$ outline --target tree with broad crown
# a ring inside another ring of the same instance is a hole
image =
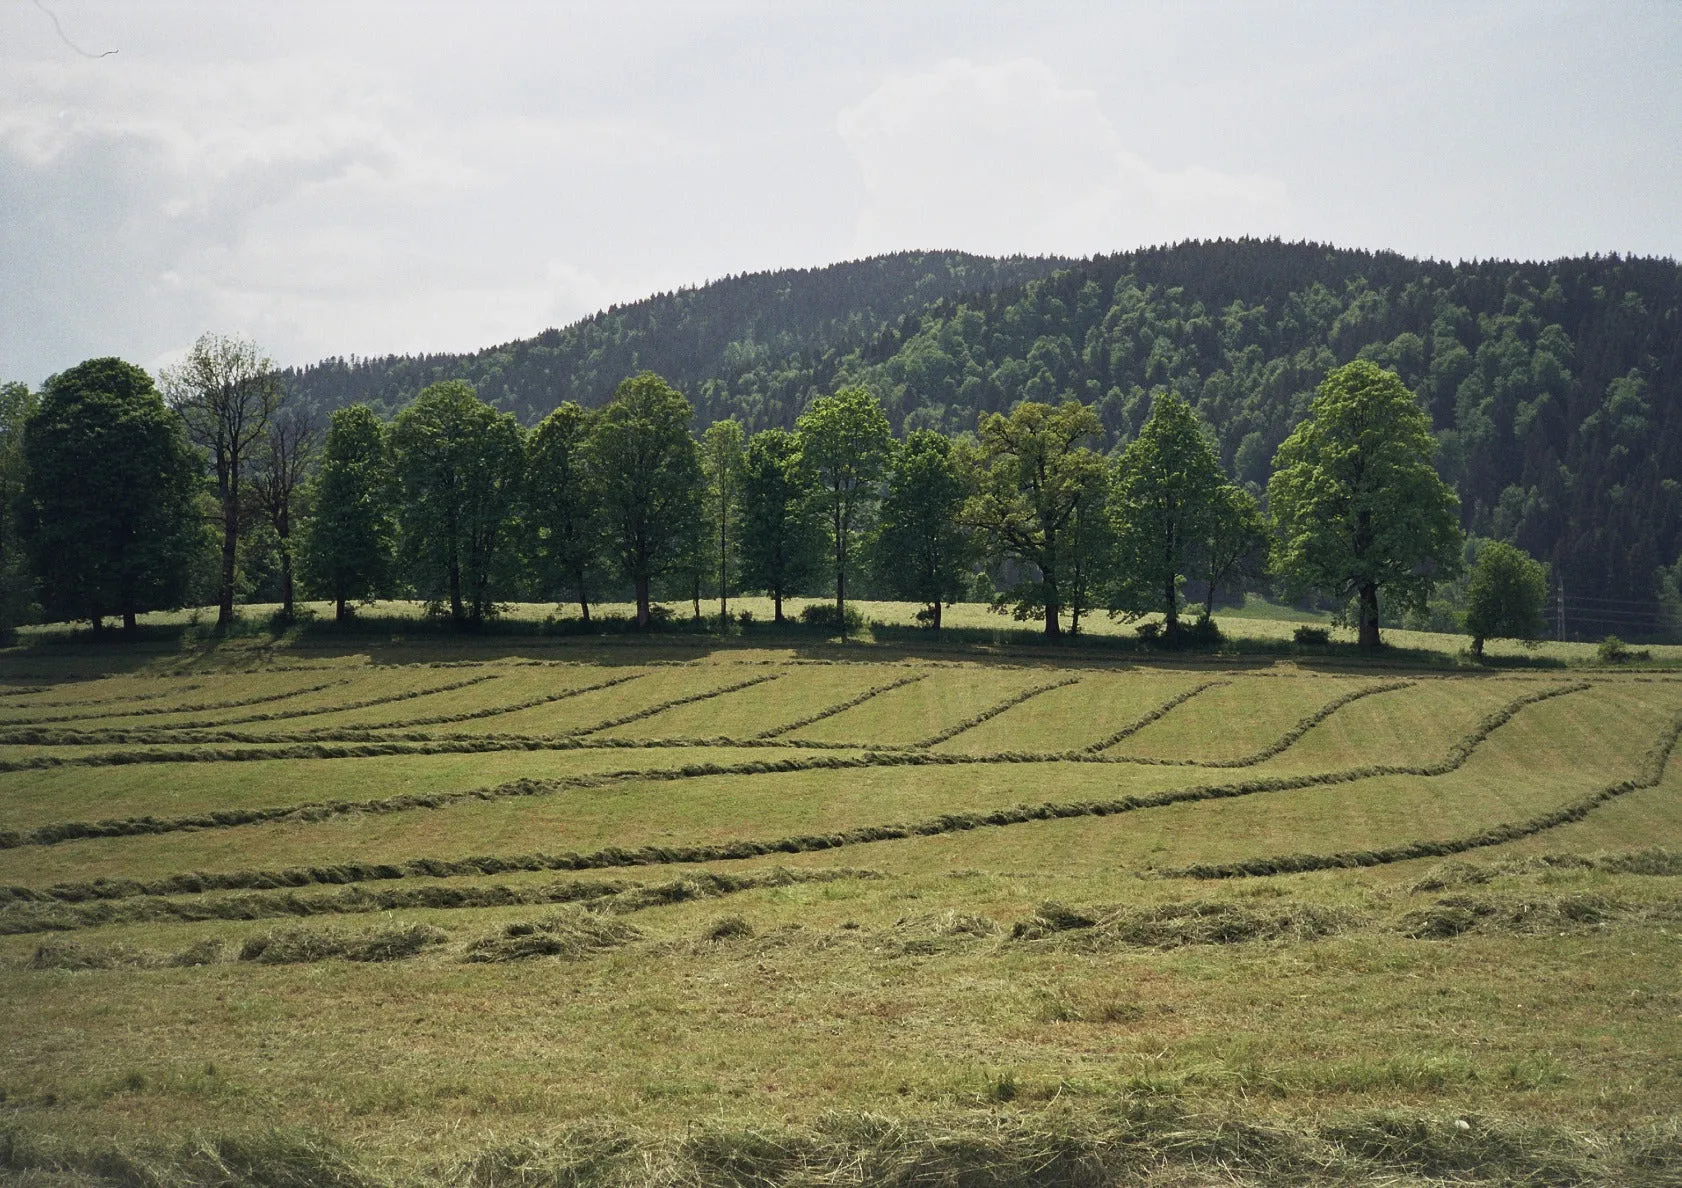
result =
[[[147,373],[117,358],[90,360],[48,379],[36,410],[26,423],[24,448],[29,470],[23,488],[23,527],[48,614],[89,620],[98,633],[105,615],[120,614],[126,631],[134,631],[138,612],[180,605],[193,553],[207,542],[195,503],[201,480],[202,458],[188,445],[180,419],[165,406]]]
[[[1480,549],[1468,580],[1467,592],[1466,629],[1471,638],[1473,655],[1482,659],[1486,638],[1505,638],[1535,643],[1545,629],[1544,609],[1548,583],[1545,567],[1518,547],[1499,541],[1487,541]]]
[[[586,443],[591,430],[592,416],[575,403],[567,400],[551,412],[527,438],[526,525],[532,535],[531,552],[544,592],[552,596],[569,587],[578,601],[583,623],[590,623],[589,590],[602,545],[602,525],[596,485],[586,460]]]
[[[25,426],[39,404],[37,397],[26,384],[12,381],[0,383],[0,643],[11,642],[17,626],[29,617],[33,603],[34,583],[20,529],[19,512],[28,466],[24,450]]]
[[[262,446],[270,419],[283,398],[273,364],[249,339],[208,333],[201,336],[180,365],[164,369],[162,377],[168,401],[182,415],[190,438],[209,454],[222,520],[222,552],[218,599],[218,630],[232,626],[238,552],[247,467]]]
[[[740,495],[741,471],[743,462],[744,434],[739,422],[731,418],[715,422],[706,429],[701,445],[702,459],[706,487],[709,551],[717,569],[720,622],[727,622],[730,584],[729,562],[733,548]]]
[[[1235,483],[1226,483],[1218,491],[1216,513],[1201,544],[1199,572],[1205,583],[1204,618],[1211,618],[1218,589],[1242,587],[1266,575],[1270,542],[1265,521],[1255,498],[1249,491]]]
[[[854,539],[878,493],[877,488],[893,444],[892,431],[879,402],[865,388],[848,387],[830,396],[818,396],[796,422],[800,457],[817,490],[817,499],[827,515],[834,566],[837,616],[844,639],[846,628],[845,602],[847,573],[852,561]]]
[[[1099,605],[1115,575],[1116,539],[1110,512],[1111,477],[1101,458],[1094,454],[1089,458],[1083,454],[1078,464],[1084,480],[1064,534],[1063,546],[1065,579],[1059,582],[1063,603],[1069,611],[1070,635],[1079,635],[1082,617]]]
[[[598,483],[610,547],[625,578],[635,585],[637,625],[647,627],[651,620],[649,598],[650,580],[686,558],[699,534],[702,481],[697,445],[688,428],[694,412],[688,400],[657,375],[646,371],[621,382],[610,401],[598,413],[587,443],[587,458]]]
[[[257,455],[252,487],[259,507],[276,537],[281,563],[282,619],[290,621],[294,614],[294,528],[302,513],[301,498],[305,493],[307,476],[314,463],[318,442],[317,429],[308,414],[296,406],[283,406],[271,419]]]
[[[821,517],[807,473],[800,464],[797,437],[781,429],[766,429],[749,438],[743,461],[739,539],[741,578],[746,587],[764,589],[773,598],[774,622],[784,623],[784,599],[805,589],[821,565],[825,547]]]
[[[913,430],[894,452],[888,466],[873,552],[878,581],[887,592],[924,603],[918,618],[937,630],[941,627],[943,603],[955,601],[965,590],[965,579],[975,551],[971,533],[959,518],[973,487],[973,464],[961,446],[935,430]]]
[[[1173,637],[1179,630],[1180,586],[1194,570],[1198,553],[1209,537],[1222,510],[1222,489],[1229,485],[1205,428],[1189,404],[1172,391],[1156,395],[1151,413],[1135,439],[1127,445],[1117,461],[1110,511],[1118,539],[1118,579],[1111,608],[1136,615],[1154,609],[1164,613],[1163,633]]]
[[[1401,607],[1422,607],[1435,583],[1454,577],[1461,568],[1462,535],[1457,520],[1457,499],[1432,468],[1433,442],[1426,413],[1397,376],[1364,360],[1330,371],[1312,402],[1308,416],[1279,447],[1267,491],[1275,532],[1274,568],[1292,586],[1357,599],[1358,639],[1363,648],[1379,647],[1379,599],[1381,589]]]
[[[1101,435],[1101,425],[1091,408],[1075,400],[1057,406],[1025,401],[1007,414],[992,414],[980,424],[982,463],[977,492],[965,510],[965,520],[983,531],[994,552],[1036,569],[1039,580],[1023,582],[1004,596],[1015,601],[1014,616],[1024,620],[1043,610],[1046,637],[1061,637],[1059,617],[1065,601],[1067,532],[1081,502],[1091,491],[1093,468],[1102,468],[1102,460],[1085,444]]]
[[[395,477],[392,470],[387,430],[368,406],[357,404],[333,411],[322,449],[320,467],[312,482],[309,497],[315,508],[304,535],[303,566],[307,585],[332,599],[339,623],[350,619],[350,602],[369,600],[387,591],[392,580],[397,526],[391,508],[395,501]]]
[[[421,589],[435,602],[445,599],[455,622],[481,621],[496,611],[491,587],[508,558],[524,465],[524,434],[511,414],[500,413],[478,398],[473,387],[462,380],[429,385],[395,420],[391,439],[397,476],[401,486],[400,537],[403,554]]]

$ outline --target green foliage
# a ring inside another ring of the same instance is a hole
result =
[[[1099,420],[1090,408],[1074,400],[1056,406],[1033,402],[1022,402],[1007,415],[995,414],[981,423],[981,467],[977,492],[966,509],[965,518],[981,530],[993,555],[1031,568],[1035,574],[1019,582],[1002,597],[1013,603],[1016,617],[1023,620],[1043,610],[1046,636],[1061,636],[1060,613],[1068,601],[1071,528],[1082,505],[1101,487],[1103,460],[1086,445],[1100,434]]]
[[[557,600],[563,590],[570,590],[578,602],[583,622],[590,622],[590,590],[604,542],[598,483],[589,467],[587,442],[593,427],[593,416],[568,400],[544,418],[527,440],[524,526],[530,535],[528,552],[542,593]]]
[[[612,399],[601,411],[586,444],[586,459],[597,480],[611,550],[624,577],[635,585],[638,626],[647,627],[651,621],[649,582],[688,555],[700,534],[700,496],[703,480],[696,443],[688,431],[693,409],[683,396],[653,372],[643,372],[620,383]]]
[[[926,609],[917,616],[936,629],[940,628],[942,604],[960,599],[966,591],[968,572],[976,553],[972,535],[959,518],[974,485],[974,465],[962,446],[933,430],[914,430],[894,453],[888,469],[873,552],[878,587],[885,592],[922,602]]]
[[[303,550],[303,566],[308,585],[334,601],[338,619],[347,619],[351,602],[370,600],[388,591],[393,575],[397,529],[393,506],[397,494],[386,429],[366,405],[353,405],[334,412],[323,445],[321,462],[312,484],[313,515],[307,526]]]
[[[1117,533],[1117,579],[1112,596],[1112,607],[1133,615],[1161,609],[1167,636],[1179,631],[1180,587],[1186,576],[1194,572],[1200,552],[1207,555],[1206,543],[1216,536],[1218,524],[1231,505],[1227,495],[1228,484],[1206,430],[1188,404],[1175,393],[1165,392],[1155,398],[1151,415],[1117,461],[1110,511]]]
[[[744,460],[744,436],[741,425],[735,419],[725,419],[708,426],[701,443],[701,447],[709,537],[709,558],[718,579],[719,612],[721,623],[728,620],[728,595],[731,589],[730,561],[734,551]]]
[[[1535,644],[1545,630],[1544,607],[1547,595],[1547,575],[1543,566],[1516,547],[1501,541],[1490,541],[1482,548],[1468,582],[1465,622],[1474,655],[1482,657],[1485,639],[1507,638]]]
[[[1267,493],[1277,535],[1274,565],[1293,587],[1358,599],[1359,640],[1363,647],[1379,646],[1379,593],[1382,589],[1400,607],[1424,605],[1435,583],[1459,572],[1462,539],[1456,517],[1457,501],[1432,468],[1433,442],[1425,413],[1395,374],[1358,360],[1329,374],[1321,385],[1305,419],[1279,449]]]
[[[30,570],[19,521],[19,514],[28,468],[24,447],[25,426],[37,407],[38,399],[26,384],[0,381],[0,643],[10,642],[18,625],[31,619],[36,612],[34,578]]]
[[[800,417],[797,426],[800,459],[827,519],[834,567],[837,614],[845,631],[846,579],[853,561],[854,539],[877,496],[877,487],[894,444],[888,421],[878,401],[863,388],[848,387],[830,396],[818,396]]]
[[[499,563],[506,563],[515,534],[513,520],[523,476],[524,446],[522,431],[511,415],[502,414],[480,401],[471,386],[459,380],[430,385],[395,421],[391,436],[395,470],[402,492],[400,516],[402,554],[421,592],[435,602],[446,601],[454,622],[481,621],[495,612],[493,583],[499,576]]]
[[[748,589],[763,589],[773,598],[774,622],[783,622],[783,599],[806,590],[821,564],[824,552],[823,523],[807,472],[800,463],[797,437],[781,429],[768,429],[750,437],[744,454],[738,543],[742,582]]]
[[[90,620],[98,631],[105,615],[120,614],[131,630],[140,611],[180,605],[193,553],[204,543],[194,508],[201,461],[187,443],[180,420],[166,408],[145,371],[114,358],[90,360],[47,380],[39,405],[25,424],[24,454],[29,468],[22,487],[23,526],[47,613],[67,618]]]

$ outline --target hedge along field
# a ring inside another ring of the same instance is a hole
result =
[[[1075,654],[1068,665],[876,649],[689,648],[627,644],[504,658],[436,666],[437,649],[390,647],[316,668],[307,652],[237,675],[172,656],[153,672],[87,682],[90,704],[14,712],[71,719],[0,731],[0,757],[79,759],[80,765],[0,772],[0,1095],[0,1176],[61,1174],[112,1183],[111,1141],[163,1182],[256,1183],[237,1150],[297,1169],[293,1183],[710,1182],[919,1182],[944,1175],[1074,1184],[1121,1149],[1182,1180],[1219,1163],[1234,1183],[1440,1180],[1637,1183],[1675,1178],[1679,1072],[1674,936],[1682,931],[1682,774],[1672,760],[1682,683],[1597,671],[1447,677],[1426,669],[1196,661],[1170,668]],[[76,702],[75,684],[3,701]],[[286,693],[269,703],[139,713]]]

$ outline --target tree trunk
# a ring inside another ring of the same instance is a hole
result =
[[[579,603],[581,610],[581,614],[582,622],[587,626],[590,622],[589,601],[581,588],[579,596]]]
[[[1474,657],[1480,660],[1484,657],[1484,638],[1481,636],[1473,636],[1471,649]]]
[[[336,604],[335,611],[335,621],[341,624],[347,622],[350,616],[349,609],[346,598],[341,594],[334,599]]]
[[[847,626],[845,612],[845,570],[838,562],[837,573],[837,597],[836,601],[838,621],[842,640],[845,641],[847,636]]]
[[[1046,602],[1044,634],[1048,638],[1060,638],[1062,634],[1059,619],[1060,608],[1054,597],[1048,597]]]
[[[649,579],[645,576],[640,576],[635,579],[636,616],[636,623],[641,628],[646,628],[650,625],[651,619],[649,600]]]
[[[231,627],[233,620],[234,590],[237,556],[237,544],[239,525],[236,495],[224,502],[224,537],[222,551],[217,628],[224,631]]]
[[[720,526],[720,586],[719,595],[721,628],[728,620],[727,597],[727,522],[721,515]]]
[[[448,592],[451,608],[452,619],[459,623],[466,619],[461,594],[461,578],[459,565],[453,561],[449,566],[448,579]]]
[[[123,623],[123,630],[126,635],[134,635],[137,631],[138,626],[136,613],[132,606],[126,606],[122,611]]]
[[[1376,649],[1380,647],[1378,589],[1375,583],[1368,582],[1361,586],[1359,592],[1359,624],[1358,643],[1362,649]]]
[[[935,630],[940,631],[942,624],[942,600],[938,598],[931,604],[932,616],[932,624]]]
[[[284,618],[290,620],[294,614],[294,593],[293,560],[289,545],[283,538],[282,551],[282,613]]]
[[[1172,636],[1179,631],[1179,621],[1177,605],[1177,585],[1174,574],[1170,573],[1165,582],[1164,589],[1164,635]]]
[[[699,622],[701,618],[700,602],[701,576],[698,569],[693,576],[692,595],[693,618]]]
[[[781,624],[785,621],[784,617],[782,593],[780,588],[773,589],[774,615],[774,623]]]
[[[95,612],[90,615],[90,623],[93,634],[97,636],[102,635],[104,631],[103,615],[99,612]]]
[[[1207,585],[1205,600],[1205,604],[1204,619],[1212,619],[1213,603],[1216,596],[1216,586],[1212,576]]]

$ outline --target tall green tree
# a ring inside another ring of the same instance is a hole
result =
[[[727,622],[730,585],[730,560],[736,535],[735,528],[738,516],[745,435],[739,422],[731,418],[716,422],[707,428],[702,440],[701,450],[706,492],[710,558],[717,573],[720,622]]]
[[[531,552],[543,590],[558,601],[561,592],[569,589],[578,603],[583,623],[590,623],[590,591],[603,545],[601,509],[597,484],[587,462],[587,445],[592,423],[590,414],[569,400],[556,407],[528,437],[526,496],[526,523],[531,536]]]
[[[1380,646],[1379,615],[1381,590],[1401,608],[1423,608],[1435,583],[1455,576],[1461,568],[1462,537],[1457,518],[1458,501],[1432,466],[1434,444],[1425,412],[1397,375],[1366,361],[1357,361],[1331,371],[1317,391],[1307,417],[1278,448],[1267,497],[1275,528],[1274,568],[1292,585],[1356,600],[1359,644],[1369,649]]]
[[[294,616],[295,529],[302,514],[308,476],[315,463],[318,440],[316,429],[308,414],[297,406],[283,407],[271,418],[256,458],[252,486],[257,503],[275,537],[281,565],[282,618],[289,620]]]
[[[689,429],[693,411],[687,399],[653,372],[644,372],[622,381],[611,400],[599,411],[588,440],[587,457],[598,482],[609,546],[625,579],[635,587],[637,625],[645,627],[651,622],[650,581],[688,558],[701,532],[701,502],[703,482],[697,447]]]
[[[1186,576],[1193,574],[1197,556],[1224,508],[1222,493],[1228,483],[1212,443],[1193,409],[1174,392],[1163,392],[1155,398],[1150,416],[1117,460],[1110,510],[1118,539],[1118,580],[1114,588],[1113,609],[1135,614],[1155,609],[1163,612],[1165,633],[1172,637],[1179,629],[1180,588]]]
[[[17,626],[28,618],[34,599],[34,577],[30,569],[19,522],[21,503],[28,467],[24,450],[25,426],[38,405],[37,397],[26,384],[15,382],[0,383],[0,642],[10,642]]]
[[[199,338],[181,364],[163,370],[162,377],[166,395],[187,426],[188,436],[208,454],[222,519],[222,556],[218,596],[218,628],[225,631],[233,623],[238,551],[250,467],[261,450],[270,420],[283,396],[272,362],[247,338],[206,333]]]
[[[796,428],[802,463],[811,477],[828,524],[834,569],[837,615],[844,636],[846,628],[845,608],[847,575],[853,563],[854,541],[878,495],[878,486],[893,443],[891,428],[878,400],[863,388],[847,387],[830,396],[818,396],[798,419]]]
[[[1255,497],[1236,483],[1223,484],[1218,493],[1216,513],[1208,527],[1201,547],[1199,573],[1205,584],[1204,618],[1212,617],[1217,591],[1239,589],[1266,575],[1270,542],[1266,523]]]
[[[1061,637],[1060,614],[1065,605],[1070,524],[1092,487],[1094,468],[1102,468],[1102,460],[1087,446],[1102,433],[1098,418],[1088,406],[1072,400],[1056,406],[1026,400],[1007,414],[992,414],[980,423],[982,466],[977,493],[965,511],[966,519],[984,532],[995,555],[1031,568],[1038,575],[1020,582],[1005,596],[1014,602],[1016,618],[1025,619],[1043,611],[1046,637]]]
[[[1532,643],[1540,639],[1545,627],[1544,609],[1548,590],[1547,574],[1543,565],[1515,546],[1502,541],[1487,541],[1480,549],[1468,580],[1467,590],[1466,629],[1471,638],[1473,655],[1482,658],[1486,639],[1505,638]]]
[[[195,510],[202,458],[188,445],[180,418],[167,409],[146,372],[117,358],[92,359],[50,378],[25,428],[24,449],[28,467],[22,495],[23,527],[48,614],[89,621],[100,632],[105,615],[120,614],[126,631],[133,632],[139,612],[180,605],[194,551],[203,543],[203,526]]]
[[[351,603],[371,599],[388,591],[393,577],[397,528],[395,510],[398,494],[391,462],[387,430],[367,405],[355,404],[333,412],[321,451],[321,464],[312,481],[309,499],[315,509],[304,535],[302,558],[307,585],[334,601],[337,621],[349,619]]]
[[[479,399],[470,384],[457,380],[429,385],[395,420],[391,437],[397,477],[401,486],[400,537],[403,554],[420,589],[436,601],[445,599],[455,622],[481,621],[495,612],[494,585],[510,554],[524,465],[524,435],[512,415],[501,413]]]
[[[1079,635],[1081,618],[1103,601],[1113,580],[1116,564],[1116,535],[1109,508],[1111,489],[1110,475],[1100,457],[1081,455],[1078,466],[1083,477],[1072,514],[1065,529],[1063,550],[1066,579],[1061,584],[1064,604],[1069,612],[1071,635]]]
[[[972,531],[961,520],[962,509],[973,490],[973,465],[967,465],[962,448],[938,431],[914,430],[894,453],[888,466],[873,550],[877,582],[884,591],[925,604],[918,617],[937,630],[941,626],[943,604],[960,598],[975,551]]]
[[[742,581],[746,587],[765,590],[773,599],[774,622],[784,622],[783,600],[808,588],[821,565],[825,548],[823,523],[806,470],[800,463],[797,437],[781,429],[769,429],[753,435],[746,445],[741,483],[741,511],[738,540]]]

